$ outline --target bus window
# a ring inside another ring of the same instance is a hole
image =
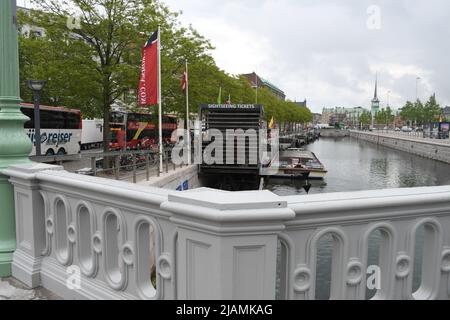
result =
[[[118,134],[119,130],[116,130],[112,129],[111,134],[111,142],[116,143],[118,142]]]
[[[132,141],[134,138],[137,132],[137,130],[127,130],[127,141]]]
[[[124,113],[116,112],[112,112],[110,118],[110,123],[113,124],[124,124],[125,122],[125,115]]]
[[[65,119],[66,123],[65,128],[74,130],[75,129],[79,129],[80,127],[80,115],[76,113],[66,113],[65,115]]]

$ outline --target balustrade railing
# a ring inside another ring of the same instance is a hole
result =
[[[361,300],[366,299],[370,286],[376,284],[376,292],[372,299],[450,299],[449,277],[450,265],[450,187],[383,190],[323,195],[314,195],[307,197],[288,197],[289,207],[296,211],[296,218],[286,223],[286,230],[280,234],[283,262],[281,269],[281,297],[288,299],[315,299],[317,295],[318,281],[318,253],[322,239],[327,236],[331,239],[331,277],[327,292],[330,299],[350,299]],[[374,265],[369,264],[370,248],[375,248],[378,262]],[[413,284],[414,275],[419,281],[418,289],[414,290]],[[422,252],[421,261],[414,263],[417,252]],[[373,233],[378,233],[378,244],[374,246],[370,243],[377,240]],[[420,233],[422,227],[424,232]]]
[[[73,174],[64,171],[59,167],[40,164],[15,166],[3,171],[14,185],[17,235],[17,247],[13,262],[13,276],[32,287],[42,286],[67,299],[276,299],[277,278],[280,299],[312,299],[321,298],[317,291],[321,286],[319,253],[321,240],[328,236],[331,241],[331,277],[327,295],[331,299],[367,299],[369,280],[378,285],[373,299],[450,299],[450,187],[438,187],[372,191],[305,196],[279,197],[267,191],[233,193],[207,189],[178,192],[134,185],[129,183]],[[375,278],[370,272],[369,254],[374,231],[379,234]],[[419,246],[423,247],[422,262],[414,264]],[[420,242],[417,235],[419,228],[424,230]],[[413,282],[414,277],[420,279],[416,287]]]

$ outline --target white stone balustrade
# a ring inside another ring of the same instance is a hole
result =
[[[332,268],[330,295],[331,299],[348,299],[361,300],[365,299],[367,286],[366,277],[370,235],[377,230],[381,233],[379,260],[381,287],[373,299],[391,299],[410,300],[441,299],[446,300],[450,298],[450,187],[429,187],[423,188],[383,190],[319,195],[313,195],[306,197],[286,197],[290,208],[296,212],[296,219],[286,222],[286,229],[280,236],[282,243],[283,261],[281,278],[285,280],[282,289],[282,299],[315,299],[318,243],[321,237],[328,234],[332,236],[333,241]],[[416,292],[412,292],[413,275],[416,234],[421,226],[425,227],[421,281],[421,286]]]
[[[15,166],[3,171],[14,185],[16,206],[17,249],[14,255],[13,276],[32,287],[42,286],[67,299],[272,299],[276,298],[277,258],[280,258],[281,299],[315,299],[318,243],[323,236],[331,233],[333,240],[332,275],[330,295],[332,299],[365,299],[367,259],[370,234],[379,229],[381,236],[379,262],[381,270],[381,287],[374,299],[450,299],[450,187],[419,188],[287,197],[280,197],[266,191],[232,193],[206,189],[177,192],[67,173],[56,166],[35,165]],[[425,226],[423,265],[420,289],[413,293],[412,280],[416,233],[420,226]],[[77,268],[81,271],[79,286],[74,288],[71,281]],[[151,272],[156,267],[156,286],[152,285]],[[276,251],[281,242],[281,255]]]

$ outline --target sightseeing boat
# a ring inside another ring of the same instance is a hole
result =
[[[277,172],[271,174],[270,176],[276,178],[310,179],[324,179],[327,173],[327,171],[324,166],[313,152],[298,148],[290,148],[280,152],[280,157]]]

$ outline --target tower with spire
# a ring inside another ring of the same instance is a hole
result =
[[[376,74],[376,77],[375,88],[374,97],[371,102],[371,111],[373,118],[379,110],[380,106],[380,101],[378,98],[377,91],[378,81],[378,77]]]

